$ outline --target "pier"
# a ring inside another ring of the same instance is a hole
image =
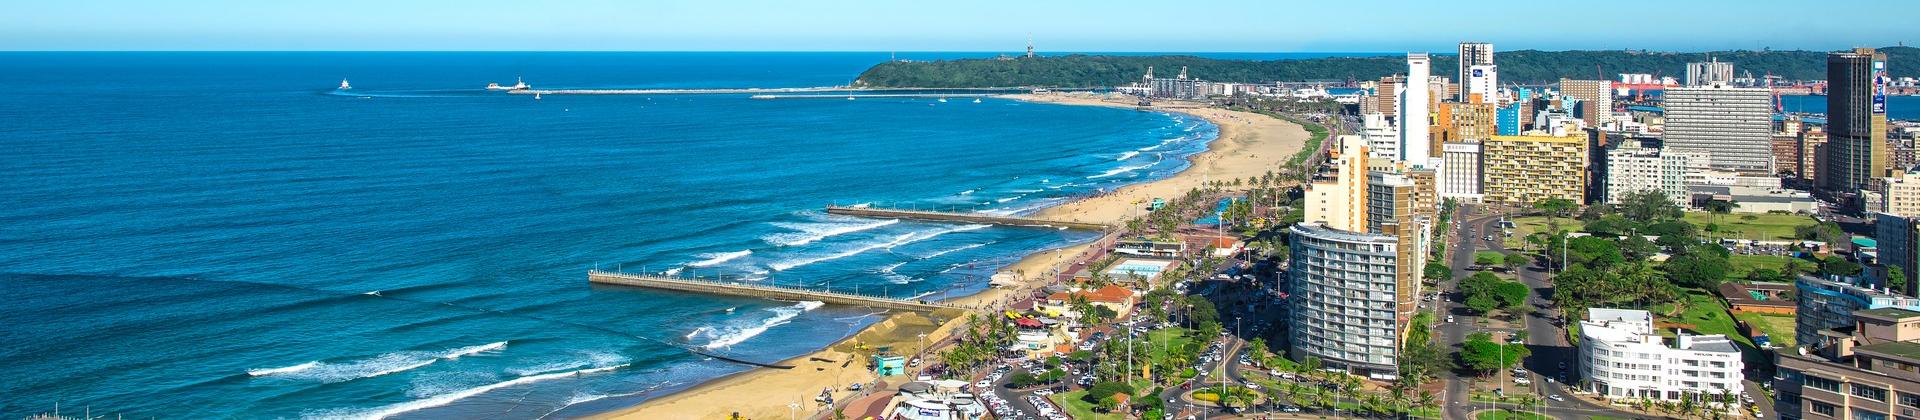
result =
[[[508,94],[529,95],[539,94],[544,95],[671,95],[694,94],[747,94],[760,95],[783,94],[821,94],[836,93],[876,95],[891,93],[900,94],[923,94],[937,96],[987,96],[1001,94],[1028,93],[1031,89],[1023,88],[869,88],[830,87],[805,87],[801,88],[717,88],[695,89],[518,89],[507,91]],[[846,97],[842,95],[827,95],[831,97]]]
[[[885,209],[865,207],[828,206],[825,211],[830,214],[875,218],[902,219],[1016,226],[1049,227],[1088,230],[1109,230],[1111,226],[1095,223],[1060,221],[1039,218],[1012,216],[1005,216],[977,213],[946,212],[922,210]]]
[[[589,282],[596,284],[625,286],[703,294],[726,295],[792,301],[818,301],[826,303],[921,312],[929,312],[944,309],[956,309],[960,307],[941,303],[890,297],[748,283],[668,277],[651,275],[621,273],[592,270],[588,276]]]

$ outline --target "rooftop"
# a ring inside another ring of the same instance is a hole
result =
[[[1856,311],[1855,315],[1866,315],[1878,318],[1894,320],[1911,317],[1920,316],[1920,312],[1894,307],[1885,307],[1879,308]]]
[[[1914,359],[1920,359],[1920,343],[1895,341],[1874,344],[1858,347],[1854,350],[1885,354],[1900,357]]]

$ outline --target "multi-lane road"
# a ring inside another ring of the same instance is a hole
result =
[[[1513,273],[1534,292],[1528,299],[1536,312],[1521,315],[1531,355],[1522,362],[1533,384],[1525,386],[1513,384],[1511,371],[1487,378],[1463,377],[1454,372],[1442,373],[1447,386],[1442,394],[1447,418],[1467,419],[1472,411],[1493,408],[1492,404],[1472,402],[1469,393],[1470,384],[1477,380],[1502,381],[1508,394],[1529,393],[1543,397],[1558,395],[1564,400],[1547,401],[1543,408],[1546,414],[1561,418],[1585,418],[1595,415],[1634,416],[1571,396],[1571,391],[1564,386],[1565,381],[1578,381],[1576,363],[1577,350],[1566,339],[1560,326],[1555,325],[1551,317],[1556,312],[1548,298],[1551,294],[1550,274],[1537,264],[1531,264]],[[1518,329],[1496,330],[1481,326],[1480,319],[1463,305],[1457,292],[1459,280],[1473,274],[1474,253],[1482,249],[1505,253],[1501,224],[1503,213],[1471,206],[1462,206],[1456,212],[1448,249],[1454,254],[1448,263],[1453,270],[1453,278],[1442,282],[1439,288],[1447,293],[1431,305],[1437,305],[1437,340],[1449,349],[1457,350],[1471,333],[1483,331],[1494,333],[1495,339],[1502,339]],[[1450,314],[1454,322],[1444,322]]]

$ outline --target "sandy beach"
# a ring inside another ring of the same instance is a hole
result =
[[[843,390],[847,384],[874,380],[863,361],[852,360],[856,345],[893,345],[897,353],[910,354],[918,350],[923,332],[927,343],[936,343],[964,322],[964,314],[933,314],[946,322],[915,314],[898,314],[828,348],[781,362],[797,367],[791,370],[759,369],[729,376],[633,407],[599,415],[593,418],[636,419],[723,419],[736,412],[747,418],[771,419],[790,416],[789,403],[800,402],[800,413],[810,413],[818,408],[812,398],[823,388],[834,387],[838,400],[856,396],[857,392]],[[1169,178],[1130,186],[1039,211],[1034,216],[1062,220],[1117,224],[1144,211],[1144,207],[1153,197],[1174,198],[1211,180],[1243,179],[1273,170],[1303,148],[1310,135],[1298,125],[1263,115],[1202,107],[1180,103],[1158,104],[1152,109],[1191,115],[1208,120],[1219,128],[1219,136],[1209,145],[1209,149],[1190,158],[1192,166]],[[1045,284],[1051,277],[1044,274],[1070,261],[1091,245],[1082,244],[1034,253],[1000,270],[1001,275],[1022,280],[1017,289],[991,288],[975,295],[954,299],[956,304],[974,306],[996,305]],[[1038,95],[1009,95],[1005,98],[1041,103],[1134,108],[1136,98],[1086,94],[1042,94]],[[907,378],[892,378],[896,385]]]

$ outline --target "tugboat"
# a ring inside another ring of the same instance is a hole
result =
[[[337,90],[350,90],[351,87],[347,79],[343,78]]]
[[[516,83],[511,86],[502,86],[497,83],[489,83],[486,87],[487,90],[505,91],[530,89],[530,85],[526,84],[522,79],[516,76]]]

